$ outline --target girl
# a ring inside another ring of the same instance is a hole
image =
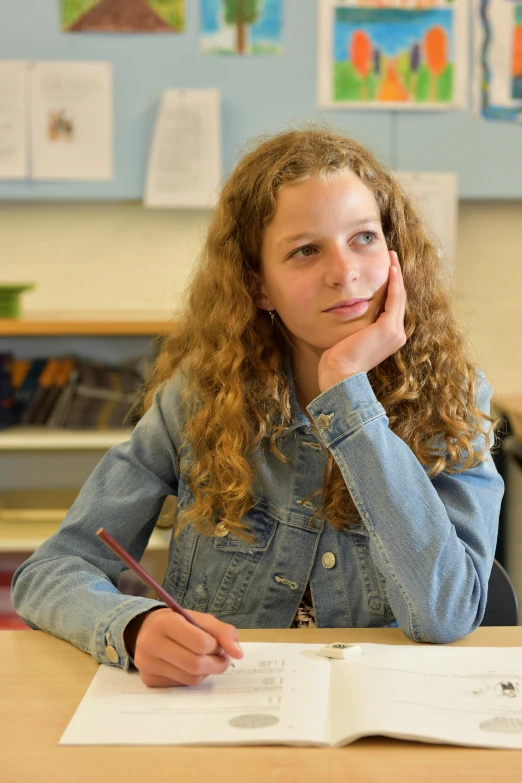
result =
[[[225,185],[209,231],[201,264],[192,278],[178,328],[164,343],[143,390],[140,419],[129,442],[112,448],[91,475],[58,531],[19,568],[13,580],[13,602],[26,624],[67,639],[105,664],[138,667],[142,680],[150,686],[199,683],[207,675],[224,671],[233,657],[241,657],[236,628],[290,627],[310,623],[323,627],[399,626],[412,641],[442,643],[455,640],[479,626],[485,610],[488,580],[494,555],[503,483],[489,454],[494,422],[488,413],[491,390],[483,374],[470,364],[454,321],[437,254],[411,204],[391,175],[360,144],[332,132],[316,128],[284,133],[265,140],[244,157]],[[156,600],[120,594],[117,587],[123,565],[94,534],[103,525],[138,560],[141,556],[168,495],[179,497],[164,586],[206,630],[196,628]]]

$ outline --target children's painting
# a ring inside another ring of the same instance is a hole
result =
[[[283,0],[200,0],[201,48],[203,52],[213,54],[278,54],[282,52],[282,8]]]
[[[466,69],[466,29],[465,14],[461,13],[462,0],[323,0],[319,2],[319,103],[323,106],[344,106],[369,108],[440,109],[463,105],[465,98],[464,76]]]
[[[513,13],[512,50],[512,98],[518,100],[522,100],[522,4],[514,4]]]
[[[183,31],[185,22],[185,0],[61,0],[61,31],[72,33],[91,32],[126,33],[171,33]]]
[[[475,115],[483,119],[522,122],[522,2],[514,0],[474,0],[473,9],[473,30],[474,34],[473,47],[473,106]]]

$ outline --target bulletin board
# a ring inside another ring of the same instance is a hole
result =
[[[112,62],[114,85],[114,177],[113,181],[70,182],[0,181],[0,198],[6,200],[135,200],[143,197],[148,155],[162,90],[180,88],[215,88],[221,91],[223,175],[229,174],[246,142],[253,137],[299,125],[305,121],[324,120],[371,148],[385,166],[412,171],[457,172],[460,199],[513,199],[522,197],[522,124],[480,120],[472,117],[470,108],[437,112],[409,112],[389,110],[317,109],[317,0],[284,0],[283,53],[230,56],[204,53],[200,47],[199,0],[185,0],[185,32],[169,34],[62,33],[58,0],[1,0],[0,55],[3,59],[44,60],[99,60]]]

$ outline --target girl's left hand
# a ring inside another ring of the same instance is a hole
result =
[[[386,299],[383,311],[374,323],[339,342],[322,354],[318,369],[318,377],[321,393],[337,383],[358,372],[367,372],[394,353],[406,343],[406,337],[404,327],[406,296],[401,270],[396,252],[390,251],[391,261]]]

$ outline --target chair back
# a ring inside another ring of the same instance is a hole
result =
[[[485,613],[482,621],[481,626],[517,626],[519,621],[518,601],[516,592],[513,584],[509,576],[501,564],[495,558],[493,565],[488,584],[488,595]]]

